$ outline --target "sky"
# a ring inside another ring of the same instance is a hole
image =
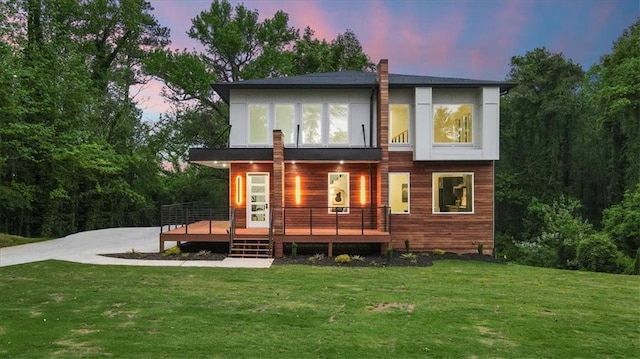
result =
[[[543,46],[553,53],[562,53],[566,59],[581,65],[586,72],[602,55],[611,53],[613,42],[640,17],[640,0],[448,0],[247,0],[229,2],[233,4],[243,3],[247,8],[259,11],[260,19],[271,18],[276,11],[281,10],[289,14],[289,25],[301,30],[308,26],[314,30],[317,38],[331,40],[348,29],[352,30],[361,42],[364,51],[375,64],[382,58],[388,59],[390,73],[495,80],[504,80],[509,73],[511,57],[524,55],[528,51]],[[150,0],[159,23],[171,29],[171,49],[203,51],[198,42],[185,35],[191,25],[191,19],[210,7],[211,0]],[[144,111],[143,120],[153,120],[170,108],[160,96],[162,84],[152,80],[136,97]]]

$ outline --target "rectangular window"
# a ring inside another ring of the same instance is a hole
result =
[[[322,140],[322,126],[322,104],[302,104],[302,140],[303,144],[320,144]]]
[[[249,118],[249,144],[264,144],[268,143],[268,105],[264,104],[252,104],[248,106]]]
[[[473,213],[473,188],[474,186],[473,173],[433,173],[433,213]]]
[[[328,201],[329,213],[338,213],[349,214],[349,173],[328,173]]]
[[[282,131],[285,144],[291,144],[295,143],[295,128],[294,130],[295,117],[294,104],[275,104],[275,128],[273,129],[278,129]]]
[[[389,173],[389,202],[391,209],[391,213],[396,214],[408,214],[410,207],[410,173]]]
[[[409,106],[406,104],[391,104],[389,109],[390,123],[390,143],[395,144],[409,144]]]
[[[348,121],[348,105],[344,104],[328,104],[329,114],[329,144],[347,144],[349,140],[348,135],[349,122]]]
[[[473,116],[472,112],[473,104],[436,104],[434,107],[434,142],[437,144],[473,144],[472,124]]]

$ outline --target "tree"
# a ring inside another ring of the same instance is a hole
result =
[[[171,127],[172,138],[182,142],[184,150],[189,147],[195,145],[213,148],[227,145],[228,131],[228,106],[216,96],[211,87],[214,82],[231,82],[259,78],[294,75],[316,72],[369,69],[373,66],[365,54],[355,34],[349,30],[330,42],[313,39],[313,31],[308,27],[300,38],[299,31],[289,25],[289,15],[279,10],[271,17],[260,21],[258,10],[249,10],[242,3],[234,6],[225,0],[214,0],[208,10],[202,12],[192,20],[192,25],[188,32],[190,37],[200,42],[205,47],[206,53],[158,50],[145,62],[145,69],[163,82],[165,86],[164,96],[173,103],[173,111],[165,116],[165,124]]]
[[[634,189],[626,192],[621,202],[605,210],[603,214],[603,231],[607,233],[613,240],[617,247],[631,258],[640,248],[640,183],[638,183]]]
[[[573,173],[577,129],[583,126],[584,118],[581,112],[581,103],[579,92],[583,77],[583,72],[580,66],[568,61],[560,54],[552,54],[544,48],[537,48],[521,56],[512,57],[508,80],[519,83],[501,102],[501,158],[497,165],[496,186],[498,230],[519,235],[523,229],[513,225],[525,215],[525,209],[530,198],[536,197],[545,202],[549,202],[560,194],[572,194],[575,190],[575,180]]]
[[[606,137],[609,150],[608,159],[609,184],[608,189],[610,204],[618,203],[622,198],[624,191],[632,189],[640,180],[640,140],[640,78],[640,19],[624,31],[622,35],[614,44],[612,54],[602,56],[599,64],[595,66],[590,72],[593,89],[593,98],[597,106],[597,123],[604,132]]]

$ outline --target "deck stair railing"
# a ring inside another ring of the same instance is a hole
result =
[[[233,242],[235,237],[236,227],[236,212],[235,207],[230,207],[229,211],[230,215],[229,224],[229,249],[233,248]]]
[[[187,225],[205,220],[209,222],[209,234],[213,233],[213,221],[230,221],[232,214],[236,210],[232,207],[221,207],[205,202],[188,202],[161,206],[161,218],[160,222],[161,228],[161,233],[167,231],[178,228],[184,228],[184,233],[188,235],[189,226]]]
[[[366,230],[379,230],[389,233],[391,232],[390,213],[390,208],[386,206],[381,207],[283,207],[283,226],[284,234],[286,234],[288,229],[303,229],[310,235],[314,235],[314,229],[323,228],[332,228],[336,236],[342,233],[346,230],[352,231],[357,230],[359,234],[364,235]]]

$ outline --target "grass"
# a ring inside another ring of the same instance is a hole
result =
[[[629,358],[640,352],[640,308],[639,304],[640,277],[458,261],[437,261],[433,267],[411,268],[351,268],[286,265],[264,270],[207,268],[96,266],[54,261],[0,268],[0,357],[41,358],[117,357],[136,358],[387,358],[391,357],[470,358],[500,357],[505,358]]]
[[[0,248],[12,246],[25,244],[43,241],[50,239],[48,238],[31,238],[14,235],[7,234],[3,233],[0,233]]]

